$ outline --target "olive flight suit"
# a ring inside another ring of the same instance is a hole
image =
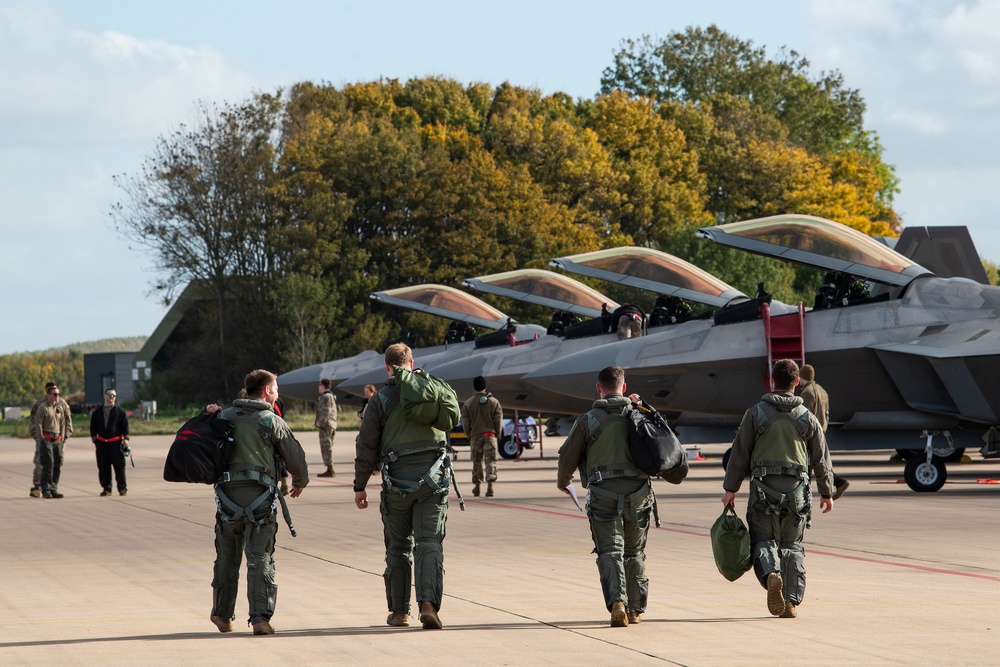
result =
[[[832,465],[823,431],[817,418],[802,406],[802,399],[788,392],[773,392],[763,396],[761,401],[746,412],[739,427],[727,468],[723,486],[726,491],[736,493],[747,476],[751,477],[747,517],[754,571],[762,586],[767,589],[767,576],[773,571],[781,575],[784,600],[798,606],[804,598],[805,578],[803,536],[811,515],[810,473],[814,471],[820,494],[828,499],[834,491]]]
[[[381,471],[383,483],[380,498],[380,508],[384,529],[386,567],[384,574],[388,610],[392,613],[410,614],[411,587],[415,578],[417,603],[430,602],[436,611],[440,610],[443,593],[443,544],[448,508],[448,488],[451,481],[450,461],[445,452],[445,433],[431,426],[417,424],[404,418],[394,377],[389,377],[383,387],[370,400],[366,407],[356,442],[354,491],[361,492],[376,469]]]
[[[59,398],[52,406],[45,399],[38,405],[34,419],[34,431],[36,435],[36,450],[41,468],[39,483],[42,492],[57,493],[63,460],[65,440],[72,434],[73,429],[69,406],[63,399]]]
[[[579,468],[581,481],[588,489],[587,508],[606,608],[611,611],[615,602],[621,601],[629,612],[643,613],[647,604],[648,582],[645,572],[645,548],[653,499],[649,477],[636,468],[628,449],[626,413],[633,404],[620,394],[607,394],[604,398],[594,402],[592,410],[577,419],[559,453],[557,487],[564,489],[572,483],[574,471]]]
[[[212,615],[228,621],[234,619],[240,569],[244,551],[247,559],[247,595],[249,602],[249,623],[269,621],[275,611],[277,588],[275,581],[274,552],[278,521],[277,516],[278,492],[276,480],[279,470],[275,455],[280,456],[292,476],[294,488],[304,488],[308,483],[308,470],[304,452],[284,420],[275,414],[268,402],[258,399],[236,399],[232,407],[221,412],[220,416],[234,423],[234,445],[227,470],[228,480],[217,484],[216,495],[217,510],[215,528],[216,559],[214,566]],[[251,435],[246,437],[244,427],[249,427]]]

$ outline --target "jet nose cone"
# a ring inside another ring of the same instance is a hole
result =
[[[598,371],[606,367],[616,364],[617,350],[615,344],[608,344],[571,354],[544,365],[524,375],[523,379],[531,384],[560,394],[582,398],[593,398]]]
[[[337,391],[346,395],[350,395],[364,397],[364,386],[371,384],[378,388],[385,382],[387,375],[384,365],[382,367],[372,369],[353,375],[337,385]]]
[[[470,385],[473,378],[480,375],[484,375],[484,370],[486,366],[487,360],[484,355],[473,356],[449,362],[436,367],[431,371],[434,375],[450,383],[462,380],[467,380]]]
[[[323,364],[316,364],[279,375],[277,379],[280,393],[286,396],[303,400],[313,400],[317,393],[317,389],[321,376]]]

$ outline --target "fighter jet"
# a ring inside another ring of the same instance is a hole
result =
[[[429,359],[466,354],[476,349],[508,343],[508,339],[518,342],[525,342],[544,334],[545,329],[537,325],[520,325],[505,314],[474,296],[448,286],[433,284],[422,284],[372,293],[369,297],[374,301],[443,317],[451,320],[445,340],[441,345],[413,349],[415,362],[424,363]],[[385,379],[384,358],[381,352],[369,350],[351,357],[313,365],[280,375],[277,380],[283,394],[305,400],[314,400],[320,379],[327,378],[331,380],[338,400],[343,401],[362,395],[364,384],[380,384]],[[348,389],[341,386],[345,380],[369,372],[372,378]],[[474,327],[491,330],[495,333],[477,337]]]
[[[612,333],[621,307],[602,297],[592,305],[592,320],[566,326],[555,320],[549,328],[549,335],[518,348],[501,348],[473,357],[458,359],[434,368],[434,374],[452,384],[461,395],[471,393],[473,378],[480,374],[487,378],[489,389],[506,408],[550,414],[579,414],[590,409],[593,398],[593,379],[589,380],[582,395],[572,395],[531,384],[523,379],[525,374],[551,361],[579,351],[601,346],[619,344],[618,333]],[[671,324],[684,327],[691,314],[682,308],[681,298],[718,308],[735,301],[746,301],[747,297],[727,284],[685,261],[666,253],[646,248],[626,247],[587,253],[553,260],[552,264],[574,272],[649,290],[661,295],[652,311],[652,321],[660,325]],[[509,295],[514,291],[533,291],[553,295],[556,290],[547,286],[554,276],[560,279],[559,285],[583,286],[578,282],[551,272],[511,272],[463,281],[465,285],[487,292]],[[707,319],[689,322],[691,327],[703,329],[708,327]],[[568,305],[550,302],[549,306],[569,311]],[[580,298],[563,293],[562,299]]]
[[[738,417],[767,390],[768,370],[773,360],[786,356],[810,363],[831,397],[829,438],[832,448],[924,449],[908,461],[903,476],[914,491],[937,491],[946,480],[946,463],[934,455],[934,437],[957,449],[978,445],[1000,422],[1000,289],[964,278],[942,278],[875,240],[836,222],[805,215],[782,215],[700,229],[699,236],[727,246],[824,270],[827,275],[811,310],[801,305],[793,314],[773,316],[763,289],[756,299],[759,312],[732,316],[746,304],[725,307],[713,313],[711,321],[667,328],[651,335],[564,356],[524,376],[525,381],[541,388],[579,398],[591,398],[595,375],[602,368],[614,364],[625,368],[629,392],[637,392],[658,409],[674,413],[691,411]],[[1000,454],[990,443],[983,450],[984,455]]]
[[[463,284],[487,292],[555,309],[552,324],[546,329],[531,329],[532,337],[509,341],[507,345],[484,346],[479,340],[473,350],[464,349],[460,354],[446,353],[422,355],[414,364],[437,375],[439,368],[452,362],[475,364],[480,358],[498,350],[520,349],[522,344],[531,344],[548,337],[542,335],[556,327],[577,326],[574,322],[579,316],[594,318],[600,316],[602,308],[618,308],[618,304],[591,288],[567,277],[548,271],[536,269],[523,269],[465,280]],[[385,378],[384,367],[358,373],[341,384],[344,392],[357,392],[367,384],[380,384]],[[446,377],[461,397],[471,395],[473,378],[480,373],[473,373],[454,383]],[[462,292],[458,292],[471,299],[479,300]]]

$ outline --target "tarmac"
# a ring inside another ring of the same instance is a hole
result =
[[[0,501],[5,519],[0,543],[8,584],[0,588],[0,663],[4,665],[201,665],[256,664],[613,665],[974,665],[1000,665],[1000,483],[1000,461],[949,464],[949,482],[937,493],[915,493],[902,483],[902,464],[888,462],[890,452],[834,453],[835,466],[851,483],[830,514],[815,514],[806,536],[807,590],[797,619],[773,618],[767,612],[764,592],[751,573],[729,583],[716,570],[707,532],[721,510],[723,445],[701,447],[705,461],[692,461],[690,477],[678,486],[656,482],[662,526],[651,530],[646,551],[650,601],[642,624],[609,628],[585,515],[555,488],[558,439],[549,439],[517,461],[501,460],[495,498],[471,498],[471,466],[465,449],[455,464],[468,509],[462,513],[452,493],[445,552],[445,583],[441,631],[386,627],[382,528],[377,503],[362,512],[353,505],[353,432],[339,432],[335,440],[337,478],[315,478],[322,469],[316,433],[301,434],[313,473],[303,495],[289,502],[298,538],[281,525],[276,554],[278,597],[273,636],[256,637],[246,625],[245,579],[241,583],[234,633],[221,635],[210,621],[215,506],[208,486],[163,482],[162,467],[170,436],[135,437],[126,496],[101,497],[92,445],[83,437],[68,442],[60,487],[65,499],[30,499],[32,441],[0,437]],[[737,497],[741,516],[746,500],[745,487]]]

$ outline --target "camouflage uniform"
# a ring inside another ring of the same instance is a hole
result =
[[[270,404],[261,399],[235,399],[232,408],[223,411],[220,416],[237,424],[242,422],[254,425],[263,438],[267,450],[262,456],[272,460],[267,480],[259,481],[245,479],[218,484],[225,497],[236,505],[247,508],[266,491],[272,496],[251,512],[252,518],[241,516],[234,518],[218,495],[215,528],[216,557],[213,573],[213,607],[211,615],[227,621],[234,619],[240,569],[244,551],[247,559],[247,594],[249,602],[249,622],[270,621],[275,609],[277,589],[275,582],[274,552],[278,521],[276,479],[279,470],[273,454],[278,454],[292,475],[294,488],[304,488],[308,483],[308,470],[304,452],[284,420],[273,412]],[[246,443],[236,442],[230,462],[240,460],[243,455],[241,449]]]
[[[502,408],[498,400],[485,391],[477,391],[463,405],[461,411],[463,428],[469,436],[473,471],[472,481],[477,486],[483,481],[492,482],[497,480],[496,460],[498,452],[497,447],[498,439],[502,434],[503,425]]]
[[[332,447],[337,425],[337,407],[334,394],[330,391],[326,391],[319,395],[317,402],[317,412],[315,424],[319,431],[319,438],[323,462],[328,469],[333,469],[334,461]]]
[[[628,448],[626,419],[622,416],[632,403],[619,393],[610,393],[593,403],[593,409],[577,419],[559,453],[557,487],[564,489],[572,483],[574,473],[579,467],[582,484],[588,488],[587,507],[604,598],[609,612],[615,602],[621,601],[631,614],[641,614],[645,610],[648,594],[648,579],[645,573],[645,549],[653,496],[648,476],[636,469]]]
[[[802,407],[802,399],[789,392],[773,392],[763,396],[761,401],[745,413],[735,438],[723,485],[727,492],[737,493],[745,477],[751,476],[747,520],[751,544],[751,559],[760,584],[767,589],[768,574],[775,572],[781,574],[783,599],[797,606],[803,601],[805,585],[804,553],[802,541],[811,513],[810,471],[814,471],[820,494],[827,499],[834,492],[832,466],[822,427],[816,417]]]
[[[36,438],[36,454],[41,470],[37,484],[43,492],[57,493],[63,459],[65,440],[72,434],[73,428],[70,409],[67,403],[61,397],[51,406],[45,398],[38,404],[32,424],[32,431]]]
[[[439,612],[443,594],[443,545],[448,508],[448,491],[450,472],[445,455],[445,433],[437,429],[407,421],[403,417],[394,377],[389,376],[384,387],[371,398],[365,410],[356,443],[354,490],[361,493],[375,470],[381,470],[383,479],[380,504],[386,550],[384,578],[388,608],[391,613],[409,614],[412,581],[416,580],[417,603],[429,602]],[[422,450],[389,461],[389,453],[397,454],[408,449]],[[415,486],[415,491],[402,491]]]

